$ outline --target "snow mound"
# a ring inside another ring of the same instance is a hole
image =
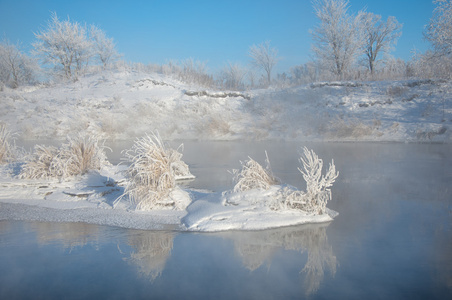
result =
[[[209,232],[231,230],[258,230],[304,224],[309,223],[320,223],[332,221],[334,217],[338,215],[337,212],[327,209],[327,213],[321,214],[308,213],[304,211],[295,209],[289,210],[275,210],[271,209],[268,203],[273,202],[280,192],[281,186],[276,185],[267,190],[256,189],[240,192],[225,193],[221,194],[217,193],[208,194],[202,199],[196,201],[187,208],[187,214],[182,220],[183,225],[190,231],[207,231]]]

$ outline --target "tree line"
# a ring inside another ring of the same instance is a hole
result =
[[[175,75],[183,81],[228,89],[241,89],[259,87],[267,87],[273,84],[286,85],[329,80],[372,80],[417,77],[439,77],[451,79],[452,73],[452,0],[434,0],[435,7],[432,16],[423,33],[426,40],[432,44],[431,49],[424,53],[414,53],[410,62],[393,58],[390,54],[395,48],[403,27],[393,15],[385,19],[379,15],[363,10],[355,14],[351,13],[348,0],[313,0],[312,3],[318,22],[310,31],[313,41],[312,47],[313,60],[305,64],[293,67],[286,73],[274,75],[273,69],[280,59],[277,49],[268,41],[250,47],[248,53],[251,62],[249,66],[228,62],[215,79],[207,71],[206,64],[192,59],[179,62],[171,62],[162,66],[135,64],[131,67]],[[93,66],[103,69],[125,64],[119,60],[121,56],[117,51],[113,39],[108,37],[103,30],[93,25],[87,26],[68,19],[60,20],[55,12],[51,16],[45,28],[35,34],[36,40],[33,44],[32,57],[23,53],[19,44],[12,44],[5,37],[0,44],[0,85],[7,85],[13,88],[26,84],[34,84],[43,69],[49,71],[53,77],[62,78],[66,80],[76,80]]]

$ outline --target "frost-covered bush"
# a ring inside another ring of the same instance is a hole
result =
[[[323,160],[319,158],[315,152],[304,147],[300,155],[299,161],[302,168],[298,168],[303,177],[306,182],[307,189],[306,192],[302,191],[290,186],[284,186],[279,190],[279,194],[276,201],[272,203],[271,207],[276,210],[289,209],[298,209],[315,214],[322,214],[326,213],[326,205],[328,201],[332,200],[331,190],[330,187],[332,186],[339,174],[335,168],[334,161],[331,162],[327,171],[326,175],[322,175],[323,164]]]
[[[242,168],[241,170],[234,169],[231,173],[232,173],[234,177],[233,179],[236,183],[233,190],[235,192],[242,192],[247,191],[253,189],[259,189],[268,190],[270,186],[278,184],[279,180],[273,176],[270,165],[270,163],[266,152],[266,167],[264,168],[257,162],[251,158],[244,162],[241,162]]]
[[[0,125],[0,164],[3,164],[9,161],[13,158],[13,146],[11,143],[11,134],[9,130],[7,129],[5,125]]]
[[[36,145],[32,154],[30,154],[20,173],[20,178],[33,179],[47,179],[54,178],[63,179],[78,175],[82,175],[91,170],[100,170],[102,166],[108,164],[105,152],[105,146],[99,142],[98,138],[91,136],[79,135],[75,137],[69,137],[66,143],[59,148],[51,146]]]
[[[323,164],[323,160],[319,158],[315,152],[304,147],[299,160],[303,168],[298,168],[307,184],[307,191],[303,198],[304,202],[303,204],[294,202],[296,206],[301,205],[301,209],[310,212],[316,212],[320,214],[325,212],[326,203],[332,199],[330,186],[331,187],[340,173],[335,170],[334,159],[329,165],[326,175],[322,175]]]
[[[267,204],[272,210],[282,210],[295,209],[314,214],[322,214],[326,213],[326,203],[332,199],[330,186],[332,186],[339,174],[335,168],[334,161],[331,162],[325,175],[322,175],[323,164],[323,160],[319,158],[315,152],[304,147],[301,152],[299,160],[301,167],[298,169],[306,182],[307,190],[302,191],[288,185],[282,185],[276,189],[272,198]],[[242,164],[242,170],[232,170],[236,184],[233,190],[234,193],[244,192],[255,189],[260,190],[270,190],[271,187],[280,183],[272,174],[269,161],[267,156],[267,167],[265,168],[251,158]]]
[[[193,177],[190,173],[187,165],[181,160],[182,154],[176,150],[170,148],[165,145],[158,134],[151,134],[136,140],[132,148],[125,152],[125,157],[131,164],[127,172],[129,180],[125,190],[125,195],[128,195],[131,202],[135,205],[137,210],[149,210],[157,208],[169,208],[184,209],[188,203],[180,203],[176,197],[171,197],[171,193],[176,189],[176,179],[180,177],[184,178]]]

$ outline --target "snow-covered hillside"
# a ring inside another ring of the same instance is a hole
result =
[[[19,139],[62,139],[75,132],[85,131],[102,134],[103,138],[128,140],[142,136],[147,132],[158,130],[163,138],[168,140],[181,139],[219,140],[264,139],[351,141],[404,141],[451,142],[452,109],[451,96],[452,82],[421,80],[376,82],[344,82],[320,83],[290,88],[274,88],[241,92],[222,92],[187,85],[167,77],[156,74],[121,72],[105,72],[101,74],[87,76],[74,83],[32,87],[23,87],[16,90],[6,89],[0,92],[0,122],[5,123],[10,131],[16,132]]]

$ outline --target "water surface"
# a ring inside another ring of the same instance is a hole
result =
[[[3,221],[0,224],[0,299],[123,298],[204,299],[291,299],[304,298],[315,299],[328,298],[351,299],[446,299],[452,297],[452,161],[450,145],[341,143],[247,142],[185,142],[184,159],[197,179],[186,184],[192,188],[220,191],[232,188],[231,175],[226,171],[240,167],[239,160],[245,160],[249,156],[264,164],[266,149],[274,172],[284,182],[304,188],[298,168],[298,148],[305,145],[313,149],[328,164],[333,158],[340,175],[333,189],[333,200],[328,206],[341,214],[329,224],[307,225],[253,232],[191,233],[172,231],[144,231],[75,223],[58,223]],[[111,160],[119,160],[121,150],[116,148],[110,155]]]

